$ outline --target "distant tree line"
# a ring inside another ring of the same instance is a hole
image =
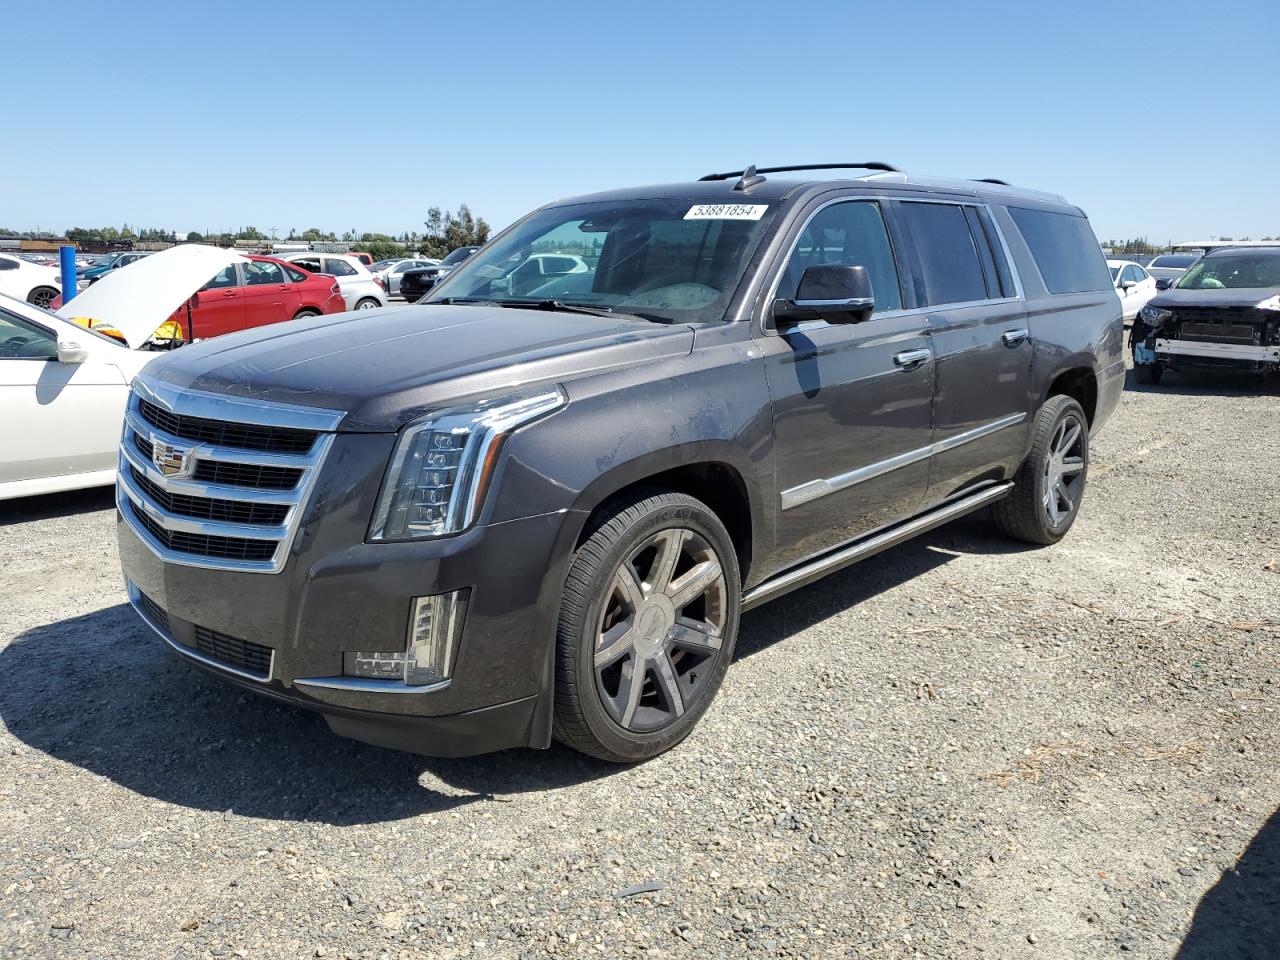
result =
[[[1122,240],[1108,240],[1101,245],[1115,254],[1140,255],[1152,255],[1169,252],[1172,245],[1161,245],[1152,243],[1145,236]],[[1266,241],[1270,241],[1279,237],[1264,236],[1256,239]],[[1240,237],[1238,242],[1246,242],[1255,239],[1248,236]],[[1233,237],[1221,236],[1216,239],[1223,241],[1233,241]]]
[[[475,217],[464,203],[456,213],[436,207],[428,209],[423,232],[407,231],[397,236],[374,232],[360,231],[353,227],[340,235],[313,226],[301,231],[291,227],[285,240],[303,242],[347,242],[378,260],[415,252],[434,258],[441,258],[457,247],[479,245],[487,241],[491,228],[484,219]],[[113,226],[96,228],[72,227],[64,233],[65,238],[83,247],[126,246],[136,242],[176,242],[176,233],[170,229],[147,228],[134,229],[127,222],[118,228]],[[238,241],[268,241],[275,239],[254,226],[243,226],[234,231],[192,231],[186,234],[186,242],[231,246]],[[20,232],[0,228],[0,235],[30,239],[59,239],[58,235],[45,230]]]

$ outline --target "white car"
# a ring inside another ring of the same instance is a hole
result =
[[[61,278],[59,268],[35,264],[15,256],[0,254],[0,294],[31,303],[42,307],[46,306],[61,294]]]
[[[1143,267],[1131,261],[1114,259],[1108,259],[1107,263],[1110,270],[1117,293],[1121,301],[1124,321],[1129,322],[1136,318],[1138,311],[1157,295],[1156,281]]]
[[[139,349],[178,306],[213,275],[241,257],[227,250],[186,244],[154,255],[127,271],[114,271],[54,313],[13,298],[0,296],[0,420],[4,437],[0,447],[0,499],[113,484],[124,411],[132,378],[159,353]],[[89,329],[72,318],[83,318],[116,329],[128,345]]]
[[[381,280],[385,291],[390,298],[400,296],[400,282],[402,274],[407,270],[438,266],[441,261],[431,258],[396,258],[376,262],[369,269],[375,278]]]
[[[1157,281],[1164,280],[1174,283],[1202,256],[1197,254],[1176,253],[1178,254],[1165,254],[1155,257],[1148,265],[1147,270]]]
[[[387,293],[382,285],[359,259],[351,255],[313,252],[282,253],[278,258],[296,265],[312,273],[321,273],[334,276],[340,288],[347,310],[373,309],[386,306],[388,302]]]

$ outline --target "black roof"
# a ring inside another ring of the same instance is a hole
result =
[[[1203,254],[1206,259],[1233,255],[1241,253],[1275,257],[1280,257],[1280,247],[1274,246],[1258,246],[1236,245],[1234,246],[1220,247]]]

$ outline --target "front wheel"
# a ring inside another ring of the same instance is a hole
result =
[[[732,657],[738,627],[741,587],[736,554],[730,537],[718,517],[702,502],[679,493],[653,492],[607,507],[574,557],[565,586],[557,632],[554,734],[560,741],[586,754],[618,763],[650,759],[680,742],[692,729],[717,693]]]
[[[27,298],[28,302],[38,307],[47,308],[59,295],[59,291],[53,287],[45,286],[41,286],[33,289],[29,294]]]
[[[1063,395],[1051,396],[1041,407],[1034,422],[1031,450],[1015,477],[1015,485],[1010,494],[992,507],[997,526],[1008,536],[1039,545],[1050,545],[1062,539],[1075,521],[1085,490],[1089,460],[1089,438],[1087,417],[1081,405],[1073,398]]]

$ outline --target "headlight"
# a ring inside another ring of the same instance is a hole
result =
[[[1278,295],[1267,299],[1257,304],[1257,309],[1261,310],[1276,311],[1280,311],[1280,295]]]
[[[1172,311],[1148,305],[1142,308],[1139,314],[1140,318],[1148,325],[1156,328],[1172,317]]]
[[[404,429],[397,442],[370,529],[369,540],[381,541],[429,538],[459,532],[474,523],[506,436],[517,428],[564,405],[568,400],[560,386],[543,387],[434,413]]]

